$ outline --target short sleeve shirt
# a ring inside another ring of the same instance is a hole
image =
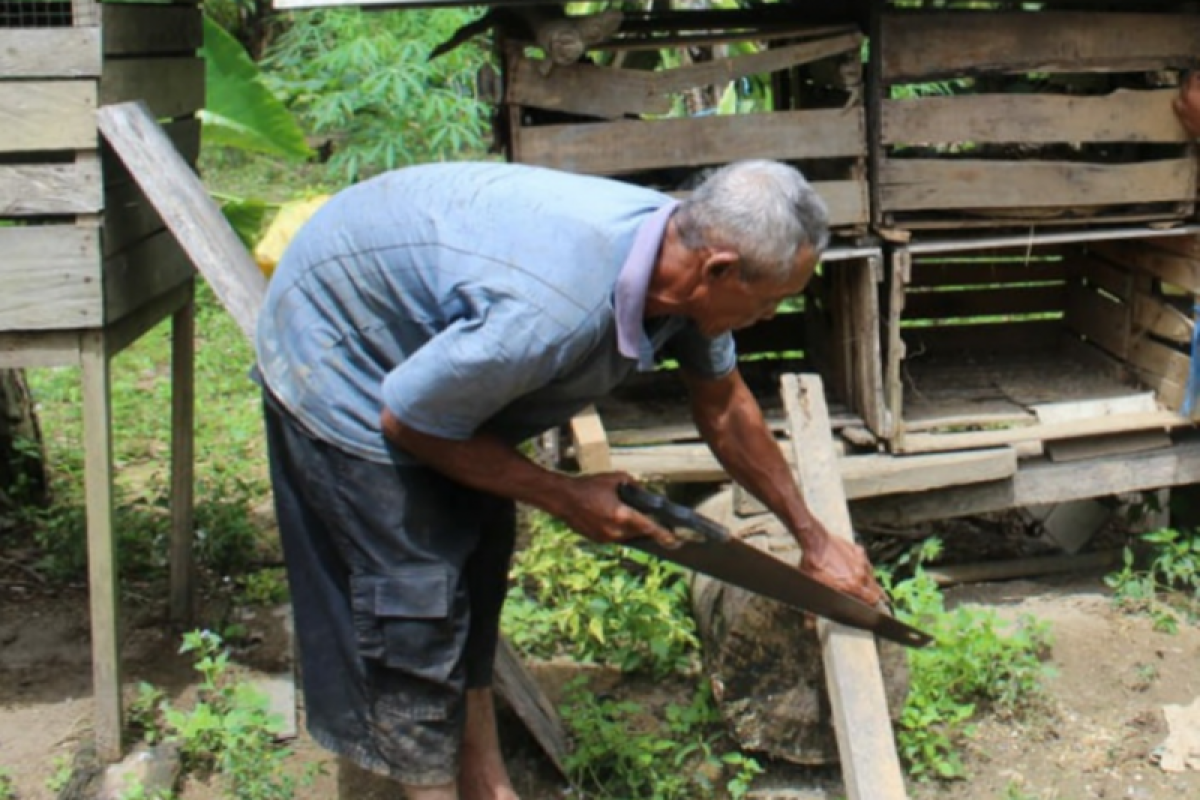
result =
[[[629,352],[628,304],[641,306],[672,199],[657,192],[616,181],[520,165],[459,163],[418,166],[387,173],[342,191],[323,206],[295,237],[274,273],[259,320],[256,342],[260,378],[290,413],[314,435],[360,457],[383,462],[395,459],[382,436],[380,416],[385,405],[402,423],[430,435],[459,441],[485,431],[515,444],[563,422],[610,391],[635,369],[653,368],[654,354],[667,350],[686,370],[703,377],[721,377],[732,370],[736,361],[730,335],[707,339],[684,317],[636,319],[638,352]],[[652,243],[633,254],[639,232]],[[622,297],[617,301],[615,287],[624,274]]]

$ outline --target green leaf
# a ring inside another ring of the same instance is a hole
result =
[[[200,112],[205,145],[221,145],[299,160],[312,157],[314,153],[306,144],[304,134],[288,110],[262,83],[259,70],[239,43],[221,27],[206,16],[204,20],[204,45],[202,52],[206,62],[207,100],[205,109]]]
[[[272,206],[263,200],[234,198],[222,201],[221,208],[224,215],[239,238],[248,249],[253,249],[257,241],[265,219],[266,215]]]

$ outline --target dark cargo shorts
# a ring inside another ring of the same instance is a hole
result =
[[[412,786],[446,784],[457,778],[458,753],[465,721],[465,689],[490,686],[500,618],[515,535],[515,507],[511,501],[471,490],[423,467],[375,463],[348,454],[310,435],[267,394],[264,406],[274,497],[289,579],[302,672],[307,726],[316,742],[366,768]]]

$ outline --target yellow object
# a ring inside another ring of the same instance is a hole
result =
[[[254,249],[253,256],[261,271],[269,279],[291,240],[304,223],[329,199],[330,195],[320,195],[308,199],[293,201],[283,204],[266,231]]]

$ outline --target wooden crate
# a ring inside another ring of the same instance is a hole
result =
[[[39,331],[104,327],[191,279],[193,267],[115,158],[102,152],[94,113],[100,105],[134,99],[144,99],[158,117],[169,120],[180,148],[193,164],[199,149],[199,123],[194,114],[204,104],[204,64],[195,54],[202,43],[201,12],[195,3],[146,5],[48,2],[0,3],[0,132],[0,251],[6,254],[0,265],[0,331]]]
[[[670,192],[684,191],[701,169],[747,158],[771,158],[797,164],[829,204],[835,233],[863,234],[869,219],[866,162],[867,150],[859,52],[864,37],[853,25],[816,25],[775,13],[717,12],[698,14],[676,13],[628,16],[615,38],[595,45],[585,62],[545,69],[546,61],[530,57],[526,42],[509,40],[506,50],[503,136],[510,161],[543,165],[588,174],[615,176]],[[707,97],[710,106],[731,83],[755,78],[770,86],[773,110],[752,114],[721,114],[710,108],[698,112],[698,97]],[[704,59],[666,69],[645,69],[663,52],[684,53],[683,61],[691,60],[701,47]],[[732,48],[753,42],[758,50],[737,55]]]
[[[871,138],[875,223],[885,229],[1050,226],[1178,220],[1194,216],[1198,160],[1171,108],[1182,70],[1195,65],[1200,49],[1200,17],[1192,6],[1158,3],[1151,14],[1086,10],[996,11],[908,11],[887,8],[876,19],[872,51]]]
[[[1191,423],[1178,412],[1185,406],[1190,369],[1194,295],[1200,291],[1200,248],[1193,228],[1181,232],[1135,233],[1092,241],[1013,239],[896,248],[891,254],[884,349],[887,407],[894,423],[888,443],[895,453],[915,453],[1010,445],[1029,453],[1041,452],[1046,442],[1170,429]]]

